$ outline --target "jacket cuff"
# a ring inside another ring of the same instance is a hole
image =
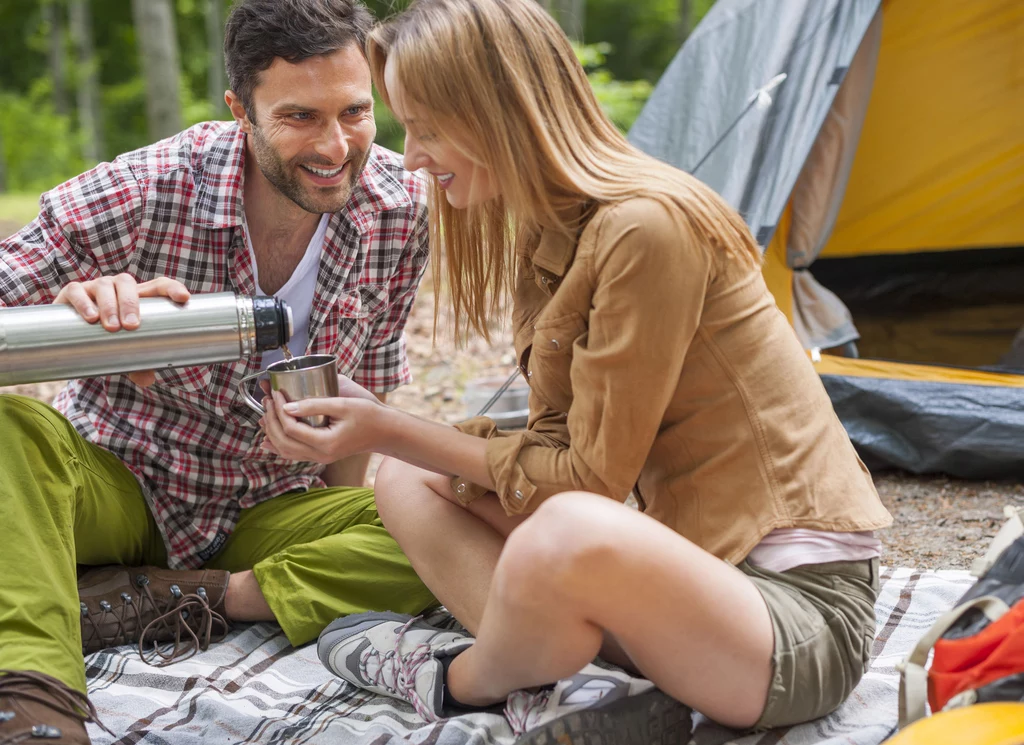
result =
[[[450,485],[460,504],[466,506],[486,494],[489,490],[468,480],[460,475],[456,475],[450,480]],[[489,440],[498,433],[497,426],[494,421],[487,417],[479,416],[453,425],[456,429],[464,433]]]
[[[514,437],[505,437],[489,441],[487,448],[487,462],[489,471],[495,484],[500,503],[508,515],[518,515],[533,512],[541,498],[537,498],[538,487],[528,478],[520,462],[520,455],[531,439],[528,432],[516,432]]]

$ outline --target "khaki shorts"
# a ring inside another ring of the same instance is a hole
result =
[[[838,708],[848,697],[867,669],[875,633],[874,605],[878,592],[878,558],[864,561],[838,562],[801,566],[782,573],[761,569],[744,562],[738,566],[753,582],[765,599],[774,629],[773,675],[764,711],[754,729],[760,729],[797,724],[824,716]]]

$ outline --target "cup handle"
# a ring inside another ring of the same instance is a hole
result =
[[[261,416],[266,414],[264,407],[250,394],[247,385],[248,381],[260,377],[264,372],[263,370],[244,376],[239,383],[239,389],[243,397],[244,401],[250,408]]]

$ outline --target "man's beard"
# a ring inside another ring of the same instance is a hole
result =
[[[299,158],[287,164],[264,136],[259,126],[254,124],[252,130],[252,145],[257,165],[267,180],[283,195],[307,212],[318,214],[337,212],[345,206],[369,157],[369,151],[350,149],[347,161],[349,173],[345,182],[334,187],[319,187],[309,184],[304,184],[298,170],[300,166]],[[338,164],[325,163],[314,157],[301,160],[301,164],[324,168],[337,167]]]

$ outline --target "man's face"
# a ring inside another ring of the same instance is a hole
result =
[[[368,64],[356,44],[349,45],[327,56],[315,56],[294,64],[278,58],[262,73],[254,91],[249,116],[241,125],[248,134],[251,151],[261,172],[278,191],[306,211],[317,214],[340,211],[346,203],[368,158],[376,130],[373,112],[372,84]]]

